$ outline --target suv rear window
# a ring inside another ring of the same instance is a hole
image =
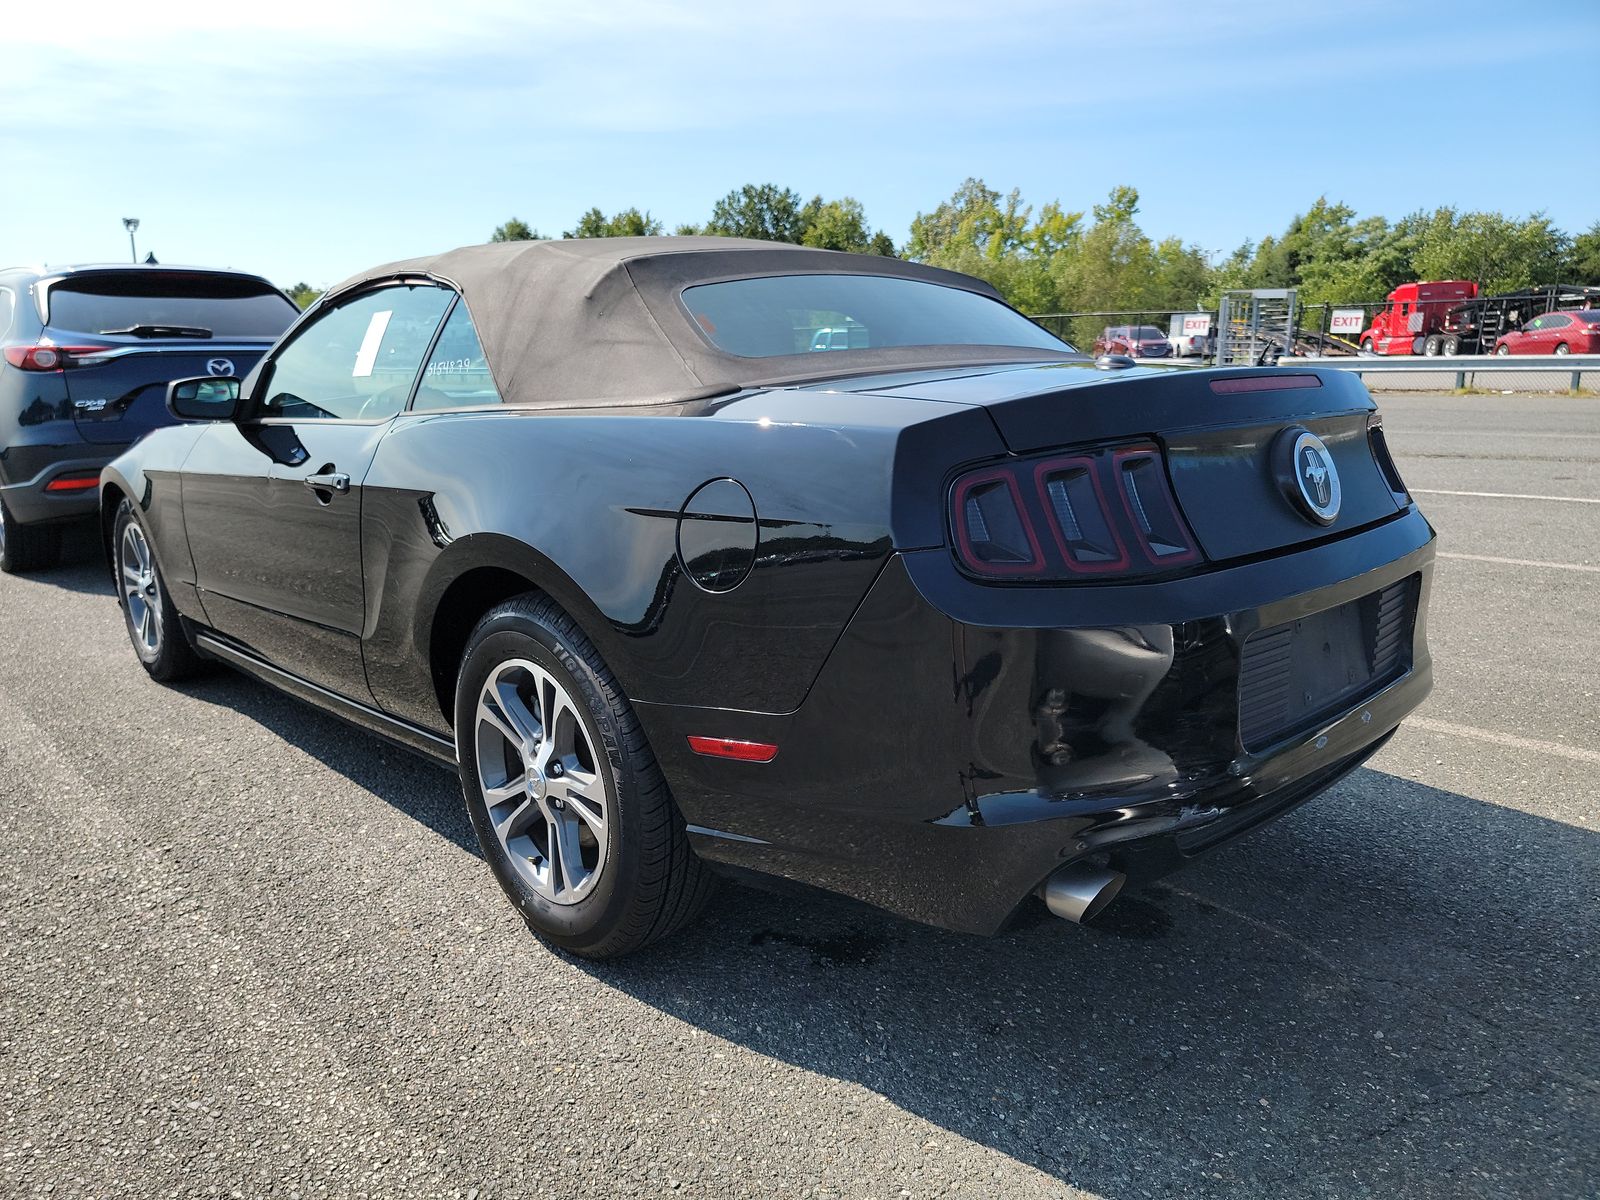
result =
[[[72,276],[54,284],[49,291],[49,326],[81,333],[105,334],[141,326],[177,326],[208,329],[216,338],[245,337],[276,338],[298,315],[298,308],[262,281],[232,276],[196,273],[127,271],[97,275]]]
[[[922,346],[969,345],[1007,346],[1063,352],[1073,349],[1022,315],[983,295],[927,282],[886,276],[812,274],[744,279],[686,287],[682,300],[700,329],[720,350],[742,357],[764,358],[808,354],[817,349],[835,350]],[[838,343],[830,333],[819,346],[818,335],[824,330],[847,332]]]

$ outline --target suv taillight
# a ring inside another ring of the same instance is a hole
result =
[[[9,364],[22,370],[41,372],[58,371],[83,364],[79,360],[85,357],[103,353],[113,347],[102,345],[82,345],[66,346],[41,342],[35,345],[19,344],[9,344],[4,347],[4,357]]]
[[[985,579],[1025,581],[1091,580],[1147,575],[1193,564],[1202,558],[1175,501],[1160,448],[1147,442],[1049,455],[987,466],[958,477],[951,489],[951,519],[956,557],[965,570]]]

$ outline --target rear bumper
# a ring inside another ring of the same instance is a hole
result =
[[[1291,555],[1144,588],[994,589],[962,581],[943,550],[893,556],[844,634],[802,706],[791,714],[766,714],[642,704],[636,706],[704,858],[838,891],[908,917],[963,931],[995,932],[1051,871],[1077,859],[1108,863],[1138,881],[1155,878],[1304,802],[1361,764],[1423,700],[1432,686],[1425,620],[1433,560],[1433,531],[1414,509],[1381,527]],[[1408,663],[1338,709],[1248,750],[1239,736],[1239,655],[1250,634],[1357,600],[1414,576],[1419,581]],[[697,757],[686,746],[690,734],[776,743],[779,755],[766,765]]]
[[[80,520],[99,512],[99,488],[58,494],[46,491],[47,484],[61,475],[79,472],[99,472],[124,450],[125,446],[89,447],[82,444],[64,448],[62,457],[39,470],[31,478],[0,487],[0,494],[13,518],[18,524],[36,524]]]

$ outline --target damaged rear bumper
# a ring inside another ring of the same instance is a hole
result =
[[[1414,509],[1383,526],[1289,555],[1159,584],[1130,587],[996,589],[962,579],[943,550],[895,555],[854,617],[803,704],[791,714],[768,714],[644,704],[636,705],[703,858],[839,892],[914,919],[973,933],[995,932],[1052,871],[1076,860],[1108,865],[1137,881],[1158,877],[1303,803],[1362,764],[1424,699],[1432,684],[1425,630],[1434,532]],[[1259,705],[1261,688],[1241,688],[1254,635],[1299,629],[1296,671],[1328,691],[1325,696],[1268,696],[1276,708],[1241,727],[1241,703]],[[1318,615],[1344,611],[1352,630],[1371,617],[1394,639],[1393,616],[1376,598],[1407,593],[1403,651],[1369,679],[1333,645],[1341,621]],[[703,758],[687,749],[690,734],[775,743],[780,752],[767,764]],[[1328,663],[1315,661],[1326,633]]]

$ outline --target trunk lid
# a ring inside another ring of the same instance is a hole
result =
[[[1131,369],[1106,373],[1089,364],[1063,363],[1013,369],[973,371],[903,387],[891,384],[884,393],[984,407],[1010,450],[1018,454],[1131,439],[1152,439],[1163,446],[1174,494],[1207,559],[1217,562],[1271,552],[1361,528],[1395,515],[1406,501],[1392,487],[1369,436],[1369,418],[1376,408],[1359,379],[1343,372],[1286,368],[1266,370]],[[1279,439],[1290,427],[1302,427],[1323,440],[1343,493],[1336,518],[1325,525],[1299,506],[1291,495],[1293,458]],[[851,390],[880,390],[861,380]]]
[[[172,422],[165,406],[166,385],[170,380],[201,375],[246,375],[271,345],[271,340],[219,343],[186,339],[181,342],[102,338],[96,339],[110,347],[105,353],[84,357],[64,375],[77,430],[86,442],[94,444],[129,444],[152,429]]]

